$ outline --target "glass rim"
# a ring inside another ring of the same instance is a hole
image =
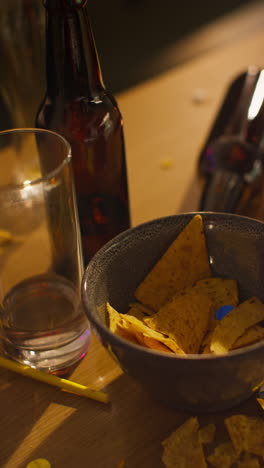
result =
[[[60,134],[48,129],[43,129],[31,127],[26,127],[24,128],[15,128],[3,130],[0,131],[0,139],[2,135],[13,134],[27,134],[25,133],[33,134],[37,134],[37,133],[49,135],[55,137],[59,140],[64,144],[66,150],[66,154],[61,163],[57,165],[54,169],[50,171],[45,175],[32,180],[23,182],[18,184],[0,185],[0,191],[8,191],[36,185],[48,180],[60,173],[62,169],[70,163],[72,159],[71,147],[69,142]]]

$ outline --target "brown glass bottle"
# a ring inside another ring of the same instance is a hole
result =
[[[63,135],[71,143],[72,159],[85,265],[101,246],[116,235],[130,226],[129,205],[122,117],[115,100],[107,91],[104,85],[85,1],[77,0],[46,0],[46,64],[47,86],[46,94],[38,112],[36,123],[38,127],[51,129]]]
[[[203,211],[217,211],[234,213],[264,220],[264,90],[264,70],[255,66],[250,66],[247,70],[234,79],[228,89],[198,160],[199,173],[204,177],[205,181],[199,208]]]

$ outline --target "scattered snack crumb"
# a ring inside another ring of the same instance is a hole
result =
[[[13,240],[13,236],[12,235],[9,231],[1,229],[0,230],[0,245],[1,245],[11,242]]]
[[[46,459],[42,458],[39,458],[32,461],[27,464],[26,468],[51,468],[51,466],[50,462]]]
[[[208,95],[205,89],[201,88],[196,88],[198,89],[193,90],[192,97],[192,102],[199,105],[205,103],[208,99]]]
[[[163,159],[160,161],[160,165],[161,169],[167,170],[173,167],[173,160],[170,158],[166,158],[168,159]]]

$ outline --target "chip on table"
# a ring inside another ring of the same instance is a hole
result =
[[[227,431],[227,435],[224,435],[221,428],[216,424],[210,423],[200,429],[199,425],[199,421],[197,417],[191,417],[175,430],[170,435],[162,444],[164,448],[162,460],[166,468],[185,468],[203,466],[218,468],[258,468],[263,466],[264,454],[264,420],[259,417],[253,417],[241,414],[237,414],[229,417],[223,418]],[[215,434],[220,428],[220,432],[217,437],[217,444],[215,444]],[[207,444],[206,450],[202,446]]]
[[[216,468],[229,468],[236,462],[238,458],[238,454],[236,452],[232,443],[232,442],[228,441],[227,442],[223,442],[216,446],[214,449],[213,453],[210,454],[207,458],[209,464]]]
[[[264,460],[264,419],[246,415],[240,414],[236,414],[238,415],[233,415],[225,419],[225,425],[228,431],[229,435],[231,439],[236,452],[239,455],[244,452],[247,452],[259,456]]]
[[[212,423],[211,423],[199,429],[198,435],[199,439],[199,441],[203,444],[210,444],[214,441],[216,429],[216,425]]]
[[[162,443],[164,448],[162,458],[162,460],[166,468],[188,468],[192,467],[199,468],[206,468],[207,466],[204,455],[203,446],[199,440],[199,423],[197,417],[192,417],[188,419],[179,427],[166,439]]]
[[[242,460],[237,461],[236,466],[236,468],[261,468],[260,462],[259,461],[256,457],[251,455],[252,454],[245,454]]]

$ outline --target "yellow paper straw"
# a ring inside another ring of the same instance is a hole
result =
[[[61,378],[51,374],[43,372],[31,367],[23,365],[19,363],[5,358],[0,356],[0,366],[7,369],[21,374],[36,380],[42,381],[49,384],[78,395],[93,399],[103,403],[109,403],[109,398],[107,394],[103,392],[93,390],[85,386],[69,380]]]

